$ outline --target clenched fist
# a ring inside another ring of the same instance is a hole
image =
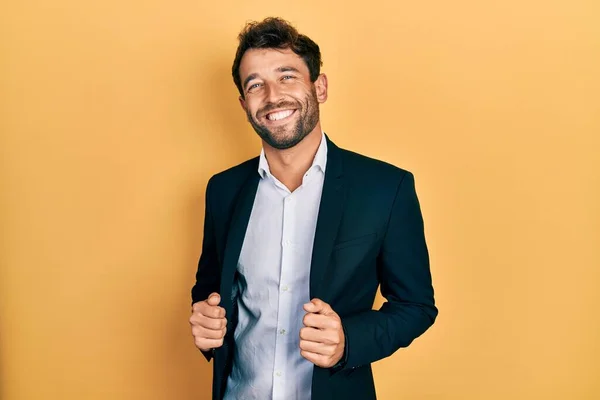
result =
[[[332,309],[330,305],[319,299],[314,299],[303,306],[306,313],[303,322],[305,326],[300,331],[300,347],[302,356],[316,365],[320,367],[328,368],[334,366],[342,357],[344,353],[345,341],[345,337],[341,320],[337,313]]]
[[[225,317],[225,309],[219,306],[220,300],[220,296],[216,293],[212,293],[207,300],[201,301],[193,304],[192,314],[189,320],[196,346],[203,351],[208,351],[222,346],[226,331],[227,321]]]

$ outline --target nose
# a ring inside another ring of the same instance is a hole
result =
[[[282,98],[282,93],[278,85],[270,83],[265,85],[265,100],[273,104],[277,104]]]

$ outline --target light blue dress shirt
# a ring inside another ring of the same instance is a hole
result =
[[[301,186],[292,193],[272,175],[263,150],[260,155],[258,172],[261,176],[237,267],[239,277],[237,281],[239,320],[234,334],[235,346],[232,371],[228,378],[225,400],[310,400],[313,364],[300,355],[299,335],[304,315],[303,304],[309,302],[309,283],[311,256],[327,158],[327,146],[324,133],[312,165],[304,176]]]

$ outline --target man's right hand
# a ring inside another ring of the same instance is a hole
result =
[[[189,319],[195,341],[195,345],[202,351],[208,351],[215,348],[221,347],[223,343],[226,330],[227,321],[225,317],[225,309],[219,306],[221,296],[217,293],[212,293],[206,300],[195,303],[192,308],[192,315]]]

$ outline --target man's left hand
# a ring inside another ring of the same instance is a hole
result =
[[[330,305],[319,299],[314,298],[310,302],[305,304],[303,308],[307,312],[303,319],[303,323],[305,327],[300,330],[300,347],[302,356],[319,367],[328,368],[336,365],[343,355],[345,344],[345,338],[340,317],[331,307]]]

